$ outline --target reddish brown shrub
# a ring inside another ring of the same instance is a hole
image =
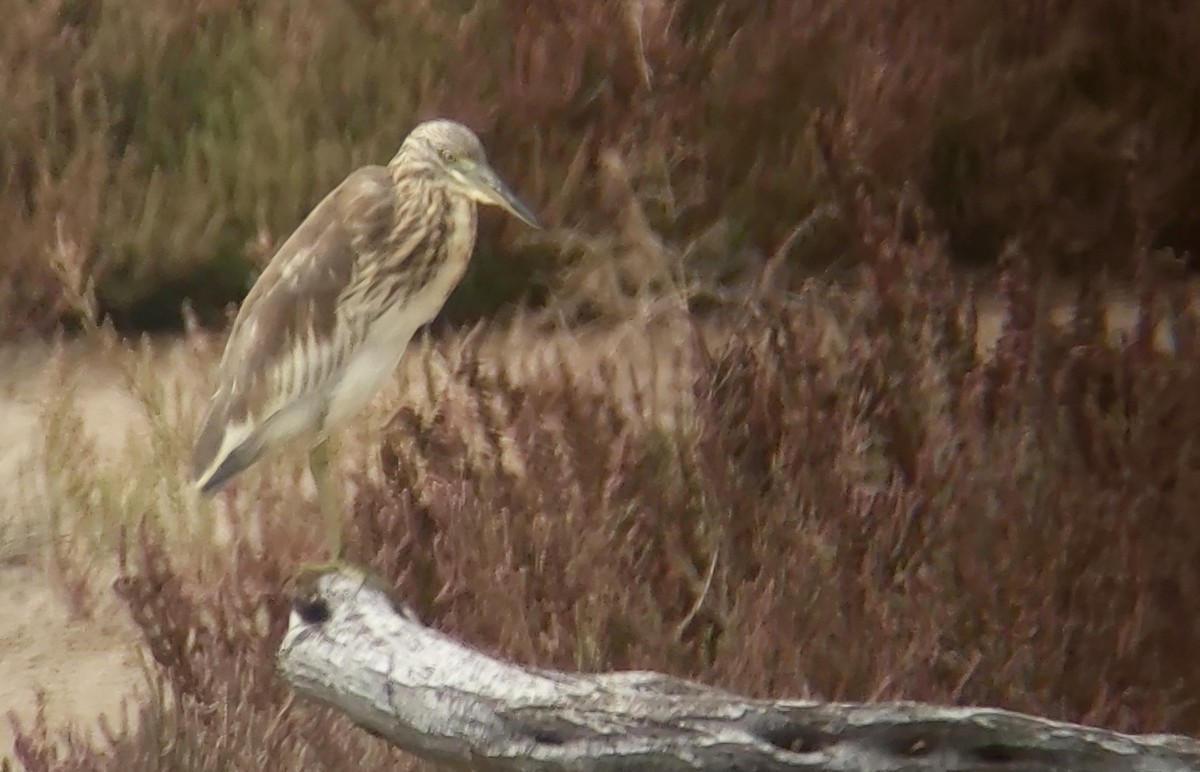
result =
[[[429,362],[451,366],[452,380],[431,377],[437,411],[399,410],[382,445],[383,484],[364,478],[346,531],[353,559],[370,565],[431,623],[495,654],[526,663],[577,669],[652,668],[760,696],[811,695],[834,699],[902,698],[995,705],[1127,730],[1200,733],[1200,711],[1191,696],[1200,686],[1190,653],[1199,645],[1200,533],[1192,521],[1200,483],[1192,438],[1200,429],[1197,314],[1185,291],[1142,253],[1140,321],[1126,343],[1109,339],[1096,285],[1080,293],[1073,324],[1056,326],[1024,256],[1010,252],[1002,287],[1002,329],[993,355],[977,353],[973,289],[951,271],[940,240],[924,237],[922,209],[881,210],[863,196],[852,216],[870,260],[854,290],[812,286],[795,296],[776,293],[696,325],[691,338],[659,352],[631,398],[617,394],[623,360],[584,373],[564,360],[537,379],[516,380],[487,362],[478,337],[433,346]],[[77,741],[56,751],[36,729],[18,741],[19,757],[33,769],[256,769],[268,753],[279,768],[337,768],[350,753],[368,770],[398,763],[399,755],[320,708],[295,704],[273,674],[272,659],[283,621],[282,577],[305,555],[290,520],[266,522],[264,554],[240,546],[223,569],[200,573],[172,560],[151,531],[143,535],[118,584],[162,678],[163,698],[144,707],[139,728],[112,729],[111,748],[95,751]],[[654,377],[690,378],[695,388],[669,401],[675,408],[648,421]],[[1173,354],[1153,340],[1164,329]]]
[[[499,265],[483,254],[448,313],[466,318],[554,282],[556,264],[578,258],[571,238],[611,230],[613,207],[600,170],[609,151],[624,159],[652,230],[693,258],[688,266],[707,276],[781,250],[806,267],[852,263],[860,257],[845,188],[864,185],[877,204],[892,205],[903,193],[922,201],[955,260],[992,266],[1009,243],[1019,239],[1037,264],[1087,272],[1101,266],[1126,272],[1140,226],[1154,245],[1194,253],[1198,239],[1200,12],[1174,0],[935,2],[892,7],[868,0],[780,0],[731,6],[706,2],[509,0],[460,4],[395,2],[307,6],[271,1],[142,7],[104,2],[16,4],[0,37],[1,95],[10,117],[0,134],[0,235],[7,247],[0,264],[0,329],[43,325],[73,311],[52,262],[70,254],[68,269],[94,284],[100,306],[136,327],[169,322],[187,297],[209,318],[242,294],[255,267],[352,165],[386,159],[413,120],[439,112],[467,120],[481,131],[496,161],[553,229],[538,241],[489,217],[482,252],[519,253],[530,259]]]

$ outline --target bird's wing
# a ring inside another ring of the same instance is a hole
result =
[[[262,424],[286,406],[314,392],[330,377],[365,333],[365,326],[339,306],[339,301],[359,279],[360,267],[372,250],[379,249],[391,230],[396,210],[391,179],[385,167],[371,166],[356,170],[318,204],[274,256],[245,299],[232,326],[219,369],[219,383],[202,426],[193,457],[193,473],[201,489],[213,489],[256,459],[262,448],[246,447]],[[242,459],[230,458],[239,451]]]

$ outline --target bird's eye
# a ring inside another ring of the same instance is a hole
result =
[[[453,155],[448,151],[446,150],[440,150],[439,153],[442,161],[447,164],[452,164],[455,159]]]

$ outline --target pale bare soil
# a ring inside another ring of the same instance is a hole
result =
[[[46,713],[52,727],[72,722],[84,728],[95,726],[98,715],[117,716],[124,701],[144,687],[136,631],[114,599],[102,593],[86,616],[73,611],[48,558],[49,528],[27,514],[40,509],[29,504],[28,496],[37,496],[36,463],[45,429],[41,416],[43,401],[61,385],[62,373],[54,368],[54,348],[46,343],[0,347],[0,577],[0,708],[12,711],[27,725],[37,711],[39,693],[44,694]],[[147,431],[146,414],[114,367],[114,355],[89,343],[68,343],[63,353],[78,387],[78,401],[88,434],[102,446],[117,454],[129,438]],[[583,336],[527,336],[515,346],[494,340],[487,345],[497,357],[510,357],[515,349],[523,354],[516,375],[536,381],[539,364],[554,360],[545,354],[556,346],[565,346],[574,368],[585,374],[607,355],[632,364],[635,372],[653,373],[653,363],[680,351],[683,337],[678,330],[662,334],[657,342],[648,341],[641,330],[616,330]],[[155,375],[199,394],[198,374],[211,369],[219,340],[206,352],[170,339],[155,344]],[[402,383],[411,385],[417,357],[411,357],[395,388],[377,399],[376,419],[402,398]],[[998,319],[994,310],[985,312],[979,335],[981,347],[989,347],[997,337]],[[1130,303],[1124,302],[1115,305],[1111,321],[1118,330],[1130,328],[1135,317]],[[646,379],[657,399],[669,400],[687,384]],[[10,754],[13,734],[6,720],[0,724],[0,760]],[[370,438],[372,417],[367,416],[358,430],[360,436]],[[193,427],[181,427],[181,434],[190,438]]]
[[[44,430],[40,419],[40,400],[54,385],[49,365],[52,351],[48,345],[38,344],[0,349],[0,426],[4,432],[0,448],[0,539],[0,707],[14,711],[27,727],[34,715],[40,693],[44,695],[47,719],[55,727],[71,722],[90,727],[98,715],[117,716],[123,700],[134,693],[140,681],[135,632],[113,597],[100,600],[105,607],[92,609],[88,618],[71,610],[55,573],[45,562],[45,524],[30,521],[27,496],[37,496],[37,485],[30,485],[31,466]],[[119,447],[124,433],[137,425],[140,415],[136,401],[123,392],[99,359],[81,352],[79,367],[91,385],[80,394],[90,434],[104,446]],[[0,722],[0,759],[11,751],[12,733],[9,721]]]

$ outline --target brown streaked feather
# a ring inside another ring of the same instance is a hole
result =
[[[280,408],[334,373],[343,350],[364,333],[367,320],[351,318],[338,301],[358,283],[360,268],[387,246],[396,220],[396,199],[390,174],[384,166],[370,166],[356,170],[320,202],[276,253],[245,299],[234,322],[219,368],[219,384],[201,428],[193,459],[193,476],[210,491],[257,459],[262,449],[255,444],[255,432]],[[245,434],[231,447],[230,431]]]
[[[306,434],[322,434],[328,422],[342,422],[364,406],[390,375],[415,331],[435,316],[466,270],[476,236],[476,203],[499,203],[529,221],[488,167],[481,143],[468,128],[450,121],[429,121],[414,127],[386,168],[368,167],[355,172],[319,204],[273,258],[240,309],[219,367],[219,382],[193,456],[197,488],[208,494],[261,457],[266,449],[286,444]]]

